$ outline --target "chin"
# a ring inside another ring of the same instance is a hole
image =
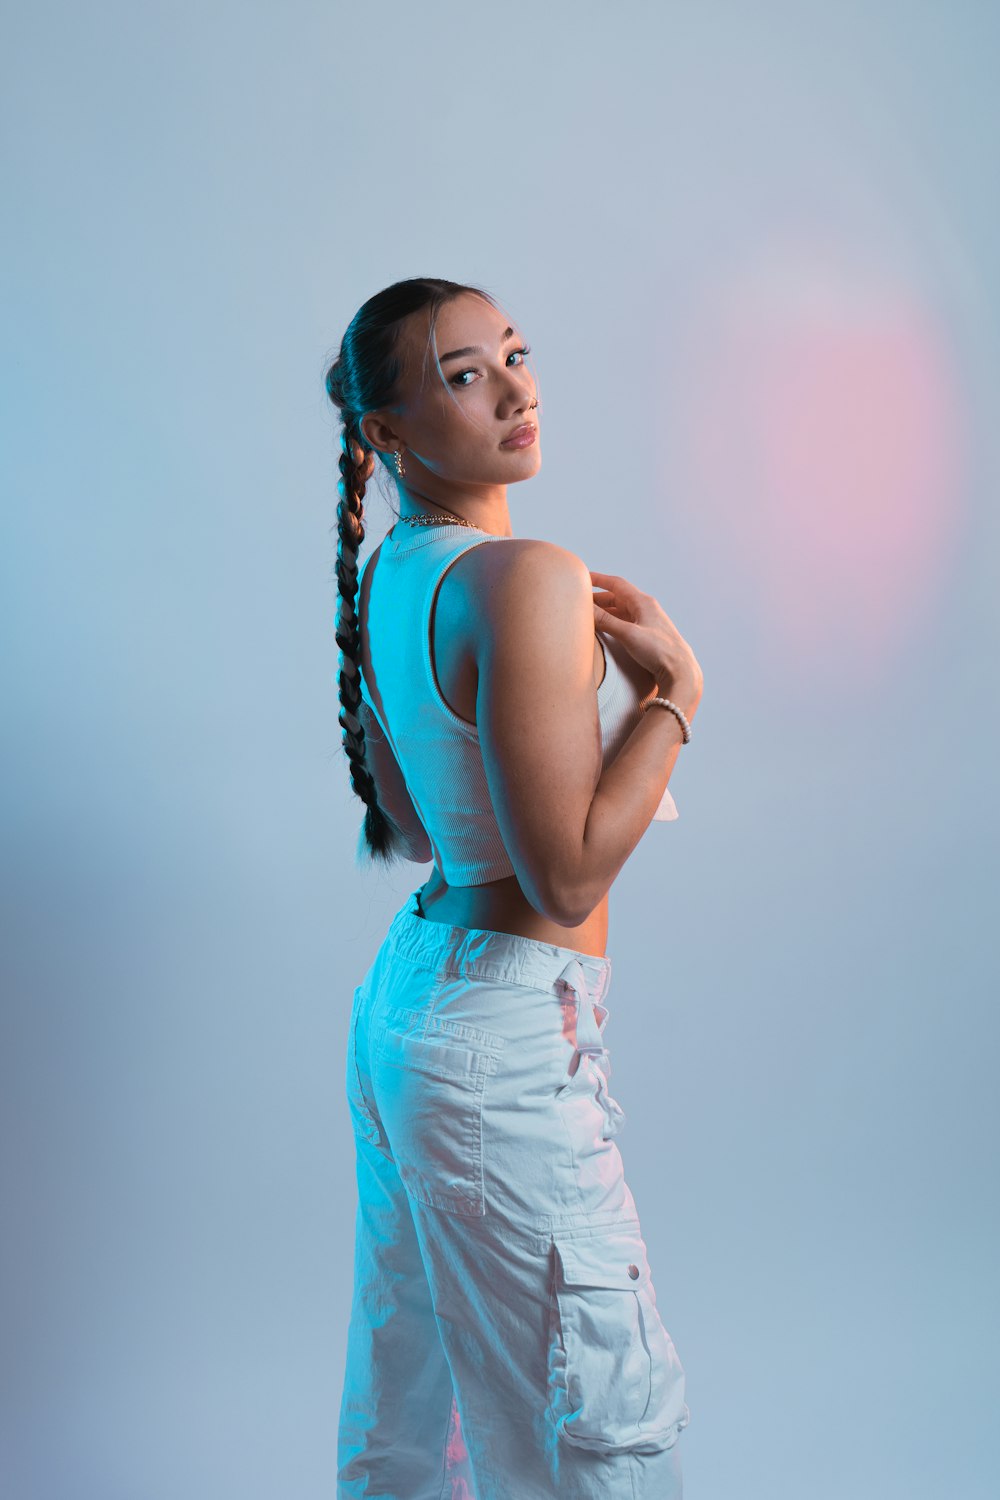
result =
[[[516,465],[510,463],[509,468],[515,472],[507,472],[506,478],[508,482],[515,482],[520,479],[528,478],[537,473],[541,466],[541,455],[537,439],[536,442],[527,449],[517,450],[518,456],[522,461]]]

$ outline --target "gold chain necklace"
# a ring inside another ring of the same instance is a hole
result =
[[[422,514],[412,516],[400,517],[399,520],[404,524],[417,525],[440,524],[449,524],[460,525],[477,529],[481,529],[465,519],[455,516],[443,517]]]

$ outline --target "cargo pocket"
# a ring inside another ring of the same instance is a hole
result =
[[[470,1218],[486,1215],[483,1160],[483,1101],[488,1080],[496,1071],[506,1038],[472,1025],[435,1015],[425,1010],[396,1008],[387,1012],[375,1046],[374,1084],[379,1113],[389,1138],[400,1175],[410,1195],[427,1205]]]
[[[579,1447],[608,1454],[630,1451],[653,1452],[672,1447],[691,1418],[685,1400],[685,1375],[673,1343],[658,1314],[646,1252],[637,1218],[593,1230],[555,1231],[549,1351],[548,1390],[550,1420],[561,1440]]]

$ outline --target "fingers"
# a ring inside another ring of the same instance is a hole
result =
[[[594,593],[593,598],[595,609],[599,609],[602,615],[606,618],[610,617],[615,619],[632,620],[633,611],[611,591],[602,590]]]
[[[606,574],[589,569],[591,578],[593,583],[606,588],[624,598],[637,599],[642,596],[642,591],[627,579],[618,575]]]
[[[624,608],[617,605],[610,605],[602,604],[595,599],[594,602],[594,608],[597,613],[602,616],[631,622],[631,614]]]

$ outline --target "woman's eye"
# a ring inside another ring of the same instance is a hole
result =
[[[476,372],[475,368],[468,368],[458,372],[452,379],[451,383],[456,384],[461,384],[461,388],[467,388],[463,380],[464,375],[474,375]],[[511,351],[508,360],[512,355],[519,354],[523,357],[531,352],[531,346],[522,346]]]

